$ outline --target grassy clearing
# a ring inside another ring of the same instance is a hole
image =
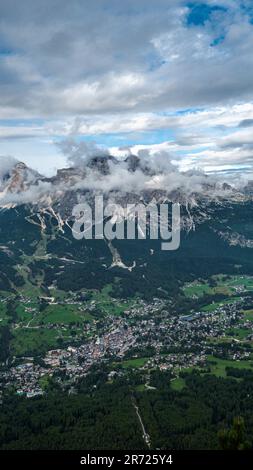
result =
[[[233,338],[235,338],[241,340],[245,339],[252,331],[247,328],[237,328],[235,327],[228,330],[227,333],[229,335]]]
[[[16,265],[16,269],[19,275],[23,277],[24,285],[22,286],[18,289],[19,293],[25,296],[35,300],[36,299],[40,296],[43,295],[43,291],[40,286],[42,282],[38,282],[38,285],[31,282],[30,279],[30,270],[29,265],[30,257],[27,257],[23,256],[23,258],[24,264]]]
[[[49,375],[45,375],[43,376],[39,379],[39,383],[42,389],[43,390],[47,390],[47,389],[49,385],[50,377]]]
[[[182,372],[183,373],[192,373],[192,372],[197,370],[201,372],[201,367],[195,366],[188,366],[190,367],[185,366],[187,367],[183,367],[181,368],[179,367],[175,368],[175,372],[178,373]]]
[[[126,310],[131,306],[134,301],[132,299],[127,301],[120,301],[111,297],[110,294],[113,285],[109,284],[100,291],[92,291],[92,300],[97,302],[96,303],[97,308],[101,310],[105,315],[113,315],[120,316]]]
[[[67,305],[49,305],[32,320],[31,325],[59,324],[74,324],[86,322],[93,320],[90,314],[86,312],[78,310],[78,305],[65,304]]]
[[[16,307],[16,312],[18,321],[25,322],[27,322],[26,323],[32,319],[34,314],[35,314],[35,311],[30,311],[27,309],[36,309],[37,311],[38,306],[36,303],[22,304],[24,303],[20,304]]]
[[[243,322],[244,320],[253,321],[253,310],[244,310],[243,313]]]
[[[145,385],[146,384],[141,384],[136,386],[136,391],[143,392],[147,391],[148,390]]]
[[[241,286],[245,288],[245,290],[253,290],[253,278],[252,276],[242,275],[237,275],[229,276],[222,274],[220,274],[212,277],[220,284],[218,285],[225,285],[234,288]]]
[[[211,373],[218,377],[225,377],[227,376],[226,371],[226,367],[231,367],[239,369],[252,369],[253,367],[253,362],[249,360],[249,361],[245,360],[237,361],[232,360],[222,359],[209,355],[207,358],[208,365],[209,365],[211,369]]]
[[[127,360],[122,362],[123,369],[124,368],[138,368],[142,367],[146,364],[149,359],[150,358],[143,358],[136,358]]]
[[[176,391],[180,391],[184,388],[186,384],[185,385],[185,380],[183,378],[179,377],[171,381],[170,385],[171,389],[175,390]]]
[[[227,367],[239,369],[244,369],[253,370],[253,360],[239,360],[241,361],[222,359],[208,354],[207,359],[207,367],[211,368],[208,373],[206,367],[196,367],[182,368],[181,372],[191,373],[197,370],[204,375],[208,374],[212,374],[217,377],[221,377],[225,378],[227,377],[226,368]],[[181,385],[177,384],[173,385],[176,387]],[[170,384],[172,385],[174,381]]]
[[[224,305],[230,304],[234,303],[238,301],[238,298],[234,297],[236,298],[229,299],[225,299],[222,301],[218,302],[214,302],[205,306],[203,309],[203,311],[210,312],[216,310],[218,308],[223,306]]]
[[[13,337],[11,344],[11,351],[13,355],[20,356],[37,355],[45,353],[47,350],[55,348],[58,344],[57,342],[58,334],[56,330],[51,330],[45,329],[39,328],[41,329],[17,329],[12,331]]]
[[[208,282],[203,283],[199,283],[196,281],[187,286],[183,288],[184,293],[187,297],[192,298],[196,297],[198,298],[203,296],[204,295],[214,295],[218,294],[229,295],[227,296],[232,295],[234,294],[234,290],[224,285],[219,285],[214,287],[210,287],[208,283]]]
[[[197,298],[201,297],[206,294],[207,295],[223,294],[224,295],[230,296],[234,295],[237,291],[239,287],[247,291],[253,291],[253,277],[244,275],[239,275],[229,276],[224,274],[220,274],[212,277],[212,278],[218,285],[211,287],[208,280],[204,280],[201,282],[197,280],[193,282],[185,284],[183,288],[184,293],[187,297],[192,298],[197,297]]]

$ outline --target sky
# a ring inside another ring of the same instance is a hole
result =
[[[124,155],[144,149],[154,152],[165,149],[181,170],[196,168],[209,172],[237,170],[252,172],[253,159],[253,0],[208,0],[201,2],[173,0],[7,0],[0,0],[0,164],[2,157],[12,156],[26,163],[44,174],[50,175],[67,164],[66,157],[61,151],[61,142],[70,139],[97,143],[115,155]]]

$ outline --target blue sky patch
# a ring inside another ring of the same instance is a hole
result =
[[[187,16],[187,25],[190,26],[202,26],[206,23],[205,22],[209,20],[212,13],[216,11],[222,11],[224,12],[228,10],[224,7],[216,5],[212,6],[208,5],[204,3],[188,3],[187,5],[190,10]]]

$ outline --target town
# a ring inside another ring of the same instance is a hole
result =
[[[145,377],[145,383],[148,388],[150,371],[156,368],[170,371],[175,380],[183,373],[193,368],[206,372],[212,371],[213,358],[221,358],[229,364],[233,361],[251,367],[251,354],[253,319],[253,314],[244,315],[244,307],[252,300],[242,295],[243,289],[237,288],[237,296],[229,302],[212,303],[210,309],[203,309],[186,314],[175,314],[170,301],[157,298],[150,302],[139,299],[129,304],[121,300],[123,307],[120,315],[109,314],[77,326],[82,334],[74,335],[71,344],[47,350],[44,354],[19,357],[14,356],[7,359],[0,372],[0,386],[2,392],[11,391],[29,398],[47,393],[48,381],[53,380],[62,388],[74,393],[79,380],[88,374],[92,366],[103,363],[109,365],[108,381],[119,375],[124,375],[132,368],[141,370]],[[98,301],[79,296],[78,300],[72,296],[62,303],[74,305],[78,312],[89,311],[91,315],[101,306]],[[26,311],[32,318],[22,326],[26,328],[41,329],[41,324],[31,326],[36,312],[36,307],[26,306]],[[48,323],[46,327],[50,330],[55,329],[59,331],[69,329],[66,325]],[[40,303],[54,304],[54,308],[59,307],[53,298],[40,299]],[[18,300],[28,305],[33,303],[28,296]],[[20,327],[20,323],[15,321],[15,332]]]

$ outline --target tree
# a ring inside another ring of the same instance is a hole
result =
[[[243,417],[238,416],[233,419],[233,423],[231,429],[224,429],[218,432],[218,437],[221,449],[226,450],[242,450],[248,448],[248,444],[245,440],[245,426]]]

